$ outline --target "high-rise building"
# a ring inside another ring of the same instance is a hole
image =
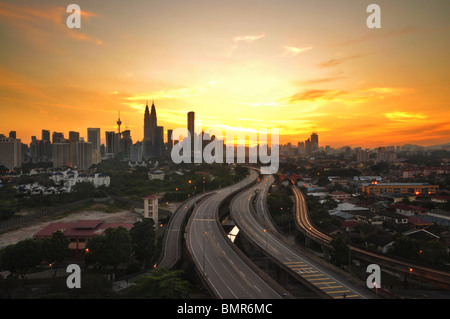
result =
[[[130,130],[126,130],[121,133],[122,135],[120,142],[120,153],[122,153],[122,158],[126,160],[130,160],[131,156],[131,147],[133,143],[132,142],[131,134]]]
[[[193,111],[187,113],[187,128],[190,134],[191,140],[192,145],[193,145],[195,130],[195,112],[191,112]],[[191,149],[193,148],[191,145]]]
[[[80,141],[76,143],[75,142],[76,150],[76,155],[75,160],[73,163],[73,167],[75,167],[76,166],[78,170],[85,170],[89,169],[92,165],[93,164],[92,159],[92,143],[88,142]]]
[[[157,121],[156,108],[153,101],[150,112],[149,110],[147,102],[144,114],[144,129],[143,152],[143,157],[146,158],[156,156],[155,147],[154,142],[155,140],[153,136],[157,127]]]
[[[53,143],[52,147],[53,161],[53,168],[60,168],[66,166],[72,167],[72,163],[70,153],[70,143]]]
[[[142,152],[142,147],[143,143],[138,141],[139,142],[137,142],[131,146],[131,161],[134,162],[142,162],[143,157]]]
[[[173,130],[169,129],[167,132],[167,148],[169,152],[169,155],[172,149],[174,144],[172,140]]]
[[[49,141],[50,143],[50,131],[48,130],[42,130],[42,131],[41,135],[42,133],[41,139],[44,141]]]
[[[164,145],[164,129],[162,126],[158,126],[152,130],[152,136],[153,156],[160,157],[163,155]]]
[[[65,141],[64,134],[59,132],[53,132],[52,137],[52,143],[64,143]]]
[[[116,150],[116,145],[115,141],[116,137],[116,133],[113,131],[107,131],[106,133],[105,131],[106,141],[106,157],[109,159],[114,158],[117,151]]]
[[[9,137],[15,139],[16,139],[16,131],[10,131],[9,133]]]
[[[101,155],[100,148],[101,144],[100,139],[100,128],[88,128],[87,131],[88,142],[92,143],[92,160],[93,164],[97,164],[101,162]]]
[[[314,132],[315,133],[312,133],[310,138],[311,144],[311,152],[312,152],[319,149],[319,141],[318,134]]]
[[[78,142],[80,140],[80,136],[79,132],[71,131],[69,131],[69,141],[72,142]]]
[[[22,163],[22,144],[20,139],[10,138],[11,137],[6,137],[2,135],[0,138],[0,164],[8,168],[8,169],[12,169],[21,167]]]
[[[187,128],[189,132],[190,136],[190,141],[187,141],[190,143],[191,147],[191,162],[194,162],[194,155],[195,149],[194,145],[195,135],[195,112],[192,111],[187,113]]]

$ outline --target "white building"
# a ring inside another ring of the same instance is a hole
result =
[[[110,176],[100,173],[96,173],[92,175],[80,174],[76,171],[68,170],[66,171],[53,173],[52,177],[51,177],[56,184],[60,184],[62,182],[64,186],[70,190],[77,182],[89,182],[93,184],[97,188],[103,186],[110,187]]]

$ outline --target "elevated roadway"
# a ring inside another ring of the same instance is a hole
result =
[[[266,204],[266,198],[268,190],[275,179],[271,176],[264,176],[258,184],[244,190],[235,196],[231,204],[231,214],[232,218],[245,237],[256,245],[274,260],[278,263],[279,266],[324,298],[329,298],[338,299],[342,298],[353,299],[363,299],[375,297],[373,293],[367,289],[349,280],[346,275],[327,267],[322,263],[299,251],[287,242],[276,230],[271,221]],[[253,211],[252,201],[255,195],[257,195],[256,207],[257,211]]]
[[[212,195],[206,198],[197,205],[192,213],[187,226],[187,247],[198,270],[214,295],[220,299],[281,299],[284,292],[282,288],[278,286],[268,278],[261,277],[256,270],[243,255],[239,253],[234,245],[228,238],[220,224],[218,213],[221,204],[231,195],[255,182],[258,176],[255,172],[251,171],[250,175],[242,181],[232,186],[218,190]]]
[[[162,252],[161,255],[160,260],[157,264],[157,268],[164,267],[171,268],[175,266],[180,259],[181,255],[181,240],[184,232],[188,214],[195,206],[199,202],[206,197],[214,193],[212,192],[198,194],[192,197],[180,205],[170,219],[167,229],[164,235]]]
[[[355,246],[349,245],[352,256],[371,263],[376,263],[383,269],[388,269],[403,274],[412,278],[429,282],[446,289],[450,290],[450,272],[439,270],[424,266],[411,263],[368,251]],[[314,225],[310,220],[306,202],[304,195],[295,185],[291,185],[296,199],[296,223],[300,230],[309,238],[324,246],[330,246],[332,238],[329,236],[316,229]]]

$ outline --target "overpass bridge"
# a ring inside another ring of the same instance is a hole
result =
[[[417,280],[426,281],[448,290],[450,290],[450,272],[439,270],[405,261],[400,260],[365,250],[355,246],[350,245],[351,256],[367,262],[377,264],[383,269],[388,269],[400,274],[405,275]],[[295,217],[297,226],[304,234],[308,239],[316,242],[323,247],[321,248],[325,251],[331,247],[330,243],[332,238],[318,230],[316,228],[310,219],[304,195],[296,185],[291,185],[296,201]]]

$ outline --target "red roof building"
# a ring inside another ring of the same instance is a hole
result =
[[[117,228],[121,226],[128,230],[129,230],[133,227],[133,223],[107,223],[101,220],[78,220],[80,221],[65,223],[62,222],[58,223],[52,223],[48,225],[33,236],[36,239],[52,238],[53,232],[60,231],[70,240],[69,247],[71,251],[71,256],[78,258],[84,255],[84,253],[88,239],[98,235],[102,235],[107,228]]]

